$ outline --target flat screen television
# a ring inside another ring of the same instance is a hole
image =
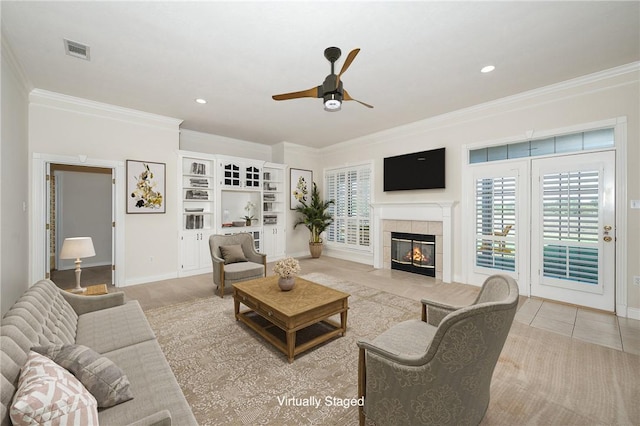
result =
[[[391,191],[424,189],[445,188],[445,148],[437,149],[384,158],[384,192]]]

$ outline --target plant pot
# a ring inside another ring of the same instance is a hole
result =
[[[247,219],[245,223],[246,226],[252,226],[252,221],[251,219]]]
[[[289,277],[279,277],[278,282],[279,288],[283,291],[289,291],[294,287],[295,283],[295,277],[291,276]]]
[[[309,248],[312,258],[319,258],[322,252],[323,248],[323,243],[321,242],[309,242]]]

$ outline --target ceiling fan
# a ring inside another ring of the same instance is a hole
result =
[[[341,50],[336,47],[328,47],[324,52],[324,56],[331,64],[331,73],[325,79],[322,85],[306,90],[282,94],[274,95],[271,97],[277,101],[308,97],[317,98],[323,98],[324,104],[324,110],[332,112],[339,111],[341,108],[342,101],[355,101],[369,108],[373,108],[373,106],[353,98],[349,94],[343,87],[341,77],[351,64],[359,52],[359,48],[352,50],[348,55],[339,74],[335,74],[334,68],[335,62],[341,57]]]

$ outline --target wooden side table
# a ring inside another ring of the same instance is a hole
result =
[[[89,296],[109,294],[108,293],[108,289],[106,284],[96,284],[98,285],[93,285],[85,287],[86,289],[87,290],[81,293],[73,293],[76,294]],[[73,292],[71,289],[69,290],[65,290],[69,292]]]

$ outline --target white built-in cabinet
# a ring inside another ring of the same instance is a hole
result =
[[[252,233],[257,251],[267,254],[267,261],[271,262],[285,256],[286,237],[285,232],[286,213],[285,206],[285,165],[249,159],[183,151],[179,151],[179,177],[181,197],[180,216],[181,225],[180,238],[180,276],[208,273],[212,271],[208,241],[211,234],[232,234],[242,232]],[[254,217],[247,226],[245,216]]]
[[[269,261],[277,260],[285,256],[286,235],[285,234],[285,199],[286,195],[285,186],[285,176],[286,166],[281,164],[265,163],[263,169],[262,217],[263,221],[263,240],[264,252],[268,254]]]
[[[192,153],[180,153],[179,158],[179,176],[178,181],[180,185],[179,191],[181,195],[179,212],[181,225],[180,232],[180,252],[179,275],[183,276],[207,272],[212,270],[212,266],[208,243],[209,236],[216,232],[215,208],[216,204],[216,182],[215,177],[216,165],[214,157]]]

